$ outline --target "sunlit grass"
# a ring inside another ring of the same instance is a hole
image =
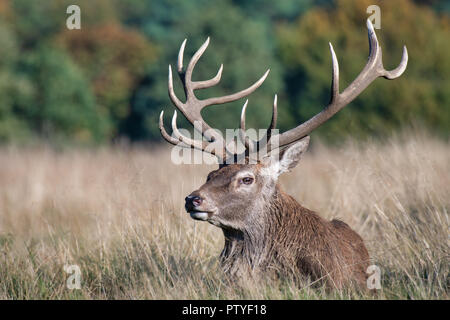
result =
[[[337,148],[327,147],[313,140],[312,149],[296,170],[280,179],[284,189],[305,206],[330,219],[336,217],[344,220],[364,238],[374,264],[382,270],[382,288],[376,296],[351,291],[335,292],[309,285],[308,279],[282,279],[257,282],[247,279],[231,283],[223,276],[218,259],[224,241],[221,230],[211,225],[193,221],[185,212],[183,206],[184,197],[204,182],[207,172],[215,166],[186,165],[176,166],[171,163],[169,148],[163,145],[159,148],[103,149],[95,151],[77,150],[57,153],[47,148],[26,149],[6,147],[0,150],[0,299],[309,299],[448,299],[449,273],[450,144],[423,134],[393,138],[383,143],[375,142],[361,144],[349,142]],[[76,264],[82,271],[81,289],[70,290],[65,286],[68,276],[62,267]]]

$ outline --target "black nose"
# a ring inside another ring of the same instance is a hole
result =
[[[187,196],[185,199],[185,207],[188,211],[192,210],[201,205],[203,200],[201,197],[197,196]]]

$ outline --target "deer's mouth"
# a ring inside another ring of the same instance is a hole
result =
[[[203,211],[190,211],[189,213],[191,217],[192,218],[196,220],[204,221],[208,220],[209,216],[210,216],[211,212]]]

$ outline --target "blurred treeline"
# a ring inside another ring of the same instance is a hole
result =
[[[450,4],[446,1],[376,0],[213,0],[153,0],[149,1],[91,0],[80,1],[70,0],[37,1],[27,0],[0,0],[0,143],[24,143],[43,140],[51,143],[98,144],[124,138],[133,141],[160,140],[157,122],[160,111],[166,109],[165,120],[168,125],[173,108],[167,94],[167,72],[169,64],[175,65],[179,47],[184,38],[188,38],[184,60],[186,65],[190,57],[210,35],[211,44],[194,71],[194,79],[206,79],[214,76],[221,62],[225,64],[222,80],[217,87],[197,92],[200,97],[228,94],[243,89],[258,79],[267,68],[271,69],[268,79],[250,98],[247,118],[251,127],[266,127],[270,119],[273,94],[279,93],[279,129],[287,130],[321,110],[328,103],[331,78],[331,60],[327,41],[332,42],[339,60],[342,90],[356,77],[366,62],[368,51],[366,20],[369,15],[366,10],[369,5],[376,4],[381,7],[381,28],[377,34],[383,49],[384,64],[388,70],[399,64],[403,44],[407,46],[409,54],[408,68],[402,77],[393,81],[379,79],[349,106],[318,131],[329,140],[351,135],[360,137],[385,135],[405,126],[415,125],[427,128],[440,135],[448,138],[450,125]],[[223,129],[237,127],[242,100],[226,106],[211,106],[203,115],[212,126]],[[81,30],[67,30],[66,25],[66,7],[77,3],[81,9]],[[180,83],[175,74],[178,97],[183,97]],[[179,120],[179,126],[186,126],[185,120]]]

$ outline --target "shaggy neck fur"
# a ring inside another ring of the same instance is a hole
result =
[[[355,281],[364,285],[366,278],[365,272],[369,261],[368,253],[360,236],[346,224],[339,220],[327,221],[315,213],[303,207],[293,198],[283,192],[277,184],[268,198],[254,203],[263,203],[260,207],[254,205],[243,230],[239,230],[223,228],[225,239],[225,245],[221,255],[221,260],[225,271],[234,276],[239,276],[247,274],[256,275],[272,270],[278,273],[291,272],[298,273],[310,277],[314,280],[325,278],[329,284],[335,287],[341,287],[349,281]]]
[[[305,209],[294,199],[285,193],[276,184],[275,189],[271,194],[270,197],[262,196],[261,205],[254,206],[252,211],[248,215],[248,220],[245,224],[245,229],[239,230],[223,228],[225,239],[225,246],[222,252],[221,257],[223,265],[226,271],[232,274],[239,274],[250,271],[252,274],[256,271],[266,270],[270,266],[274,266],[282,261],[275,261],[282,255],[286,258],[286,249],[297,239],[292,239],[289,225],[294,215],[298,220]]]

